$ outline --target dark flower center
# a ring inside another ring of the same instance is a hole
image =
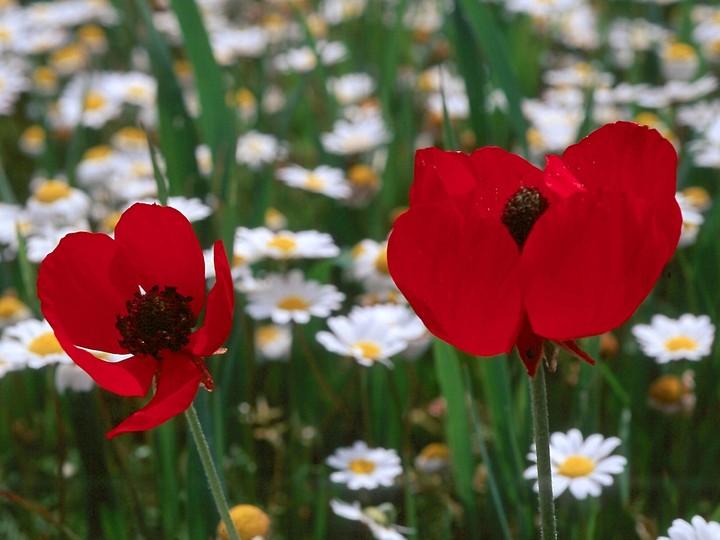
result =
[[[548,208],[549,203],[536,187],[521,187],[507,202],[501,217],[501,221],[508,229],[521,250],[534,224],[540,216]]]
[[[179,351],[189,343],[189,336],[196,322],[195,317],[189,305],[192,298],[178,294],[175,287],[166,286],[162,292],[157,285],[148,290],[135,293],[133,299],[126,302],[127,316],[117,315],[116,326],[122,336],[118,343],[131,353],[138,355],[150,355],[157,359],[161,350]]]

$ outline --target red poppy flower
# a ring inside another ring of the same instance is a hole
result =
[[[41,264],[38,277],[38,294],[43,312],[65,352],[103,388],[124,396],[145,396],[154,378],[157,390],[146,406],[129,417],[106,435],[112,437],[123,432],[147,430],[188,409],[201,383],[211,391],[212,381],[202,358],[214,354],[230,334],[234,300],[233,285],[228,262],[221,241],[214,244],[215,284],[205,299],[205,271],[202,249],[188,220],[174,208],[137,203],[124,212],[116,227],[114,239],[104,234],[83,232],[68,234]],[[86,349],[116,354],[132,354],[129,358],[116,362],[103,361]],[[204,306],[204,322],[199,328],[195,327]]]
[[[431,148],[417,151],[409,211],[397,218],[388,243],[388,266],[394,281],[431,332],[456,347],[476,355],[489,356],[509,352],[516,346],[531,376],[535,373],[546,340],[592,362],[591,358],[573,342],[578,338],[603,333],[625,322],[650,291],[677,245],[681,228],[681,214],[675,198],[677,156],[671,144],[652,129],[621,121],[600,128],[559,156],[548,156],[544,172],[519,157],[495,147],[480,148],[470,155]]]

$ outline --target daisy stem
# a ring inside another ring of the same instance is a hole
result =
[[[194,404],[191,404],[185,413],[200,459],[207,477],[209,486],[214,499],[215,505],[225,526],[231,540],[241,540],[231,519],[228,505],[209,447],[207,440],[204,435]]]
[[[541,529],[541,539],[546,540],[557,540],[557,535],[554,504],[552,489],[552,483],[550,453],[550,439],[544,367],[541,363],[535,375],[530,381],[530,391],[534,439],[537,459],[538,479],[538,493]]]

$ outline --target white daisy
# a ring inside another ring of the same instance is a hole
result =
[[[369,306],[355,306],[350,313],[351,317],[363,316],[360,312],[367,312],[367,316],[383,320],[388,332],[406,342],[407,346],[401,353],[404,358],[415,359],[426,350],[431,341],[431,335],[419,317],[405,304],[377,304]]]
[[[19,355],[13,356],[9,358],[4,355],[2,351],[2,341],[0,341],[0,380],[8,373],[26,368],[27,366],[26,364]]]
[[[115,176],[122,165],[119,161],[122,159],[121,154],[110,146],[105,144],[92,147],[85,151],[76,169],[76,177],[78,184],[86,188],[105,184],[109,179]]]
[[[393,367],[389,358],[407,349],[407,341],[398,333],[389,330],[390,320],[381,312],[370,309],[354,310],[347,316],[330,317],[327,322],[330,331],[321,331],[316,334],[316,339],[329,351],[340,355],[354,358],[360,365],[371,366],[376,362],[380,362],[388,367]]]
[[[686,313],[676,320],[659,314],[652,317],[650,325],[635,325],[631,331],[639,343],[644,354],[654,358],[657,363],[662,364],[676,360],[684,359],[696,361],[710,354],[714,339],[715,327],[707,315],[696,316]]]
[[[18,227],[22,227],[28,220],[26,213],[21,206],[14,204],[0,202],[0,254],[9,259],[13,258],[16,252],[18,236]]]
[[[335,122],[331,132],[321,133],[320,137],[323,148],[330,153],[340,155],[349,155],[367,152],[385,144],[391,140],[391,134],[381,117],[374,115],[352,121],[341,119]]]
[[[59,394],[64,394],[66,390],[77,392],[88,392],[94,388],[95,384],[92,378],[84,370],[74,363],[58,365],[55,371],[55,387]]]
[[[680,519],[673,520],[672,525],[668,530],[668,536],[661,536],[656,540],[714,540],[720,538],[720,523],[712,521],[708,522],[700,516],[697,515],[692,518],[690,522]]]
[[[301,270],[293,270],[285,274],[271,274],[259,283],[256,289],[247,293],[248,303],[245,309],[253,319],[262,319],[271,318],[275,324],[286,324],[293,321],[299,324],[306,324],[312,316],[321,317],[328,317],[332,311],[338,309],[346,296],[334,286],[329,284],[321,284],[315,281],[306,281]]]
[[[89,222],[82,222],[70,227],[43,227],[34,229],[31,235],[26,238],[27,257],[30,262],[38,264],[51,252],[56,248],[62,238],[67,234],[77,232],[90,230]]]
[[[21,93],[30,87],[30,81],[26,73],[27,69],[26,63],[18,58],[12,57],[7,58],[0,58],[0,115],[8,116],[13,114],[15,108],[15,104],[19,98]]]
[[[71,363],[69,356],[64,352],[48,322],[44,320],[28,319],[6,328],[0,341],[0,358],[15,364],[24,364],[31,368],[36,369],[52,364],[60,363],[64,364]]]
[[[328,258],[338,256],[340,251],[329,234],[311,230],[296,232],[285,230],[276,232],[264,227],[252,229],[241,227],[236,231],[235,242],[239,249],[258,254],[263,257],[279,260],[306,258]]]
[[[101,74],[91,78],[84,73],[77,76],[68,83],[58,101],[55,113],[50,119],[53,126],[59,129],[73,130],[79,124],[96,129],[104,127],[109,120],[119,117],[122,111],[122,100],[116,86],[108,84],[108,79]]]
[[[32,313],[28,306],[19,299],[13,291],[7,290],[0,297],[0,329],[14,324],[31,317]]]
[[[595,497],[600,495],[602,486],[612,486],[613,480],[611,475],[621,473],[627,463],[626,457],[610,455],[622,442],[618,437],[605,438],[598,434],[589,435],[585,440],[578,429],[572,429],[566,433],[556,432],[551,435],[550,444],[550,452],[553,496],[557,498],[568,489],[576,499],[585,499],[589,495]],[[537,466],[533,465],[524,472],[524,477],[528,479],[537,479]],[[537,456],[533,445],[527,458],[536,463]],[[538,491],[537,480],[533,490]]]
[[[260,357],[267,360],[288,360],[290,354],[292,342],[292,336],[290,328],[284,325],[269,324],[260,326],[255,329],[254,336],[255,349]]]
[[[380,486],[389,487],[393,485],[396,477],[402,474],[401,460],[394,449],[369,448],[364,441],[356,441],[352,447],[338,448],[335,453],[327,458],[326,463],[331,467],[337,470],[330,475],[331,482],[346,484],[350,490],[368,489],[372,490]]]
[[[44,128],[38,124],[34,124],[29,126],[22,132],[18,141],[18,145],[21,151],[31,156],[40,156],[44,154],[46,149],[46,134]]]
[[[250,131],[240,137],[237,142],[236,155],[236,159],[239,164],[244,164],[254,170],[261,168],[265,164],[272,163],[279,160],[284,159],[287,153],[285,146],[274,136],[254,131]]]
[[[307,169],[295,164],[276,169],[276,178],[290,186],[325,195],[332,198],[339,199],[347,198],[351,193],[351,189],[343,171],[341,169],[323,165],[319,166],[312,170]]]
[[[32,194],[27,201],[26,206],[27,217],[36,225],[50,225],[55,227],[70,226],[80,223],[88,217],[91,202],[89,196],[84,192],[71,186],[62,178],[43,178],[37,177],[32,182]]]
[[[701,225],[704,223],[704,218],[695,205],[681,192],[676,192],[676,199],[680,207],[682,216],[682,224],[681,235],[678,243],[678,247],[685,247],[692,244],[696,241]]]
[[[328,91],[332,93],[339,104],[343,106],[357,103],[369,97],[375,89],[376,84],[373,78],[369,75],[365,73],[351,73],[338,77],[330,77],[327,82]]]
[[[352,266],[350,271],[353,278],[362,282],[367,290],[373,292],[380,292],[396,289],[388,268],[387,257],[387,241],[380,242],[370,239],[365,239],[354,246],[351,251]]]
[[[198,198],[190,198],[182,196],[168,196],[166,206],[172,207],[179,211],[191,222],[200,221],[212,215],[213,209]],[[138,201],[149,204],[159,204],[158,198],[147,198]],[[134,204],[130,203],[128,207]]]
[[[376,540],[405,540],[406,537],[402,534],[412,532],[412,530],[392,523],[394,521],[396,513],[394,506],[388,502],[377,506],[362,508],[359,502],[355,501],[351,504],[333,498],[330,503],[332,509],[335,514],[346,519],[360,522],[368,527],[371,533]]]

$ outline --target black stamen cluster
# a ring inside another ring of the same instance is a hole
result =
[[[193,298],[183,296],[177,293],[176,287],[166,287],[161,292],[156,284],[148,291],[135,293],[133,299],[126,302],[127,316],[117,315],[116,327],[121,334],[120,345],[131,353],[137,355],[149,355],[159,360],[161,350],[179,351],[189,343],[189,336],[196,322],[189,304]]]
[[[506,204],[500,220],[508,229],[521,250],[534,224],[540,216],[548,208],[549,203],[536,187],[522,187],[510,198]]]

